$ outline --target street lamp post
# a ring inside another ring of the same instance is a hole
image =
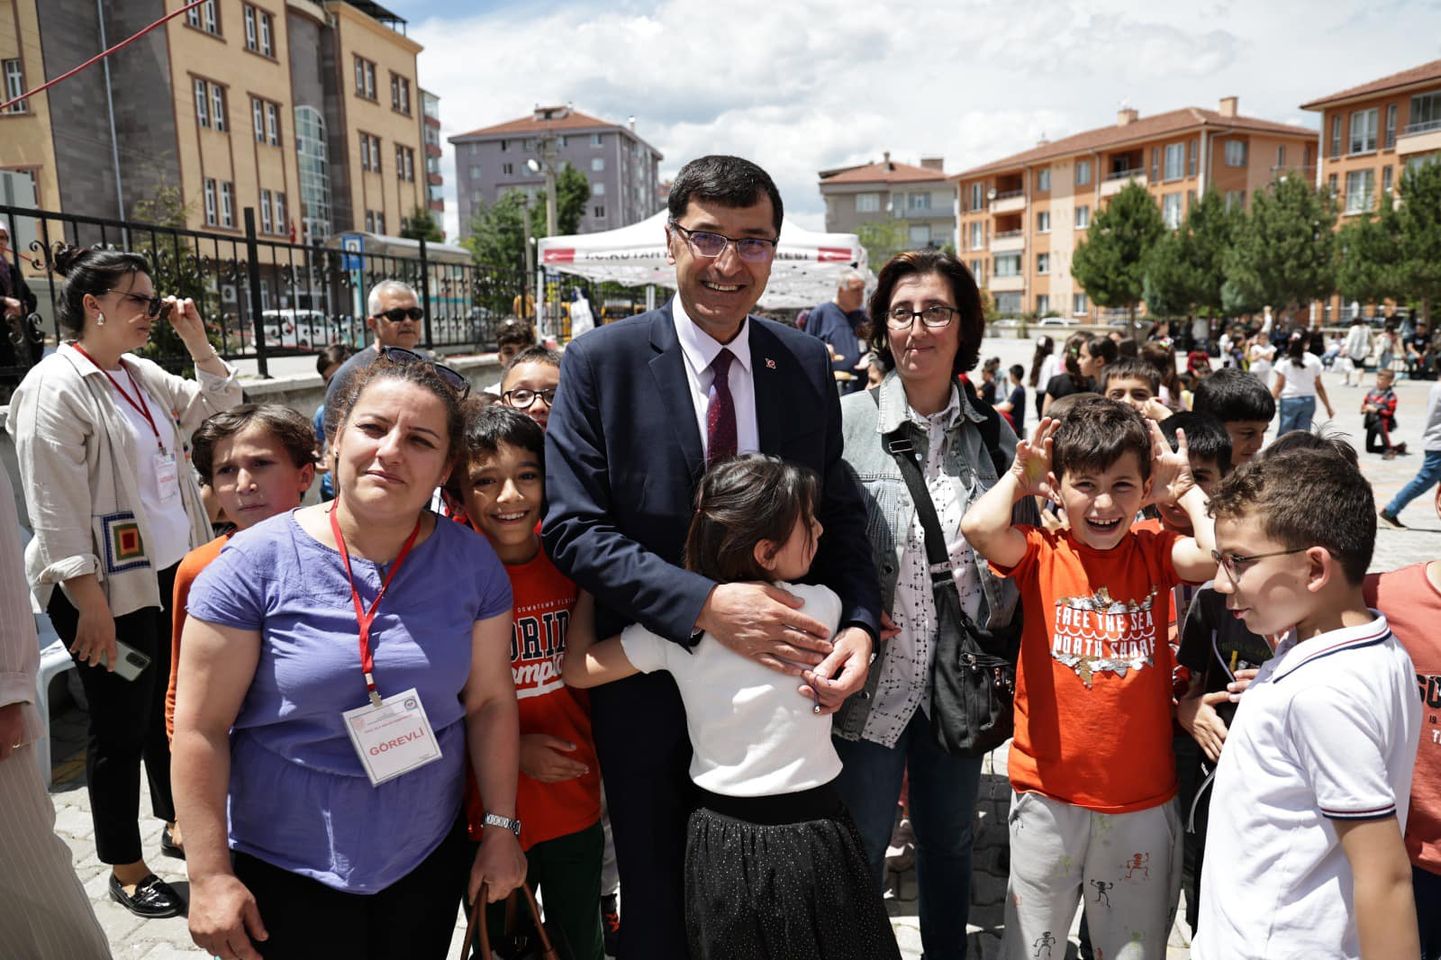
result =
[[[532,173],[543,173],[544,179],[546,214],[546,237],[557,236],[558,207],[556,192],[556,160],[555,155],[556,139],[553,134],[546,134],[539,139],[540,159],[532,158],[526,161],[527,168]],[[537,319],[540,320],[544,293],[538,283],[536,301],[538,310]],[[527,243],[528,264],[531,251]]]

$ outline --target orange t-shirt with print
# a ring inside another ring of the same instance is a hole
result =
[[[589,771],[579,778],[546,784],[520,773],[517,788],[517,815],[522,824],[521,843],[523,849],[589,828],[600,820],[600,778],[586,693],[564,685],[560,675],[567,630],[578,592],[576,585],[559,571],[542,549],[531,561],[506,566],[513,592],[513,628],[511,646],[511,666],[518,701],[520,735],[545,734],[573,743],[577,749],[564,755],[586,765]],[[471,838],[480,839],[484,809],[472,776],[468,783],[467,814]]]
[[[205,568],[220,555],[223,548],[235,531],[233,530],[188,552],[178,566],[175,577],[172,608],[172,625],[170,671],[164,706],[167,737],[172,740],[174,736],[174,720],[181,634],[187,618],[186,606],[189,593],[194,581]]]
[[[1018,792],[1035,792],[1102,813],[1123,813],[1146,809],[1168,802],[1177,792],[1171,722],[1171,650],[1165,636],[1170,589],[1179,582],[1170,556],[1177,533],[1131,530],[1118,546],[1105,551],[1087,547],[1069,533],[1019,525],[1027,544],[1026,554],[1013,569],[992,568],[1017,582],[1025,615],[1015,698],[1015,735],[1008,762],[1010,780]]]

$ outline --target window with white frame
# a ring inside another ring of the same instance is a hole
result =
[[[1039,316],[1044,316],[1050,313],[1049,294],[1039,294],[1036,296],[1035,311]]]
[[[1237,211],[1244,210],[1246,193],[1243,189],[1234,191],[1227,191],[1224,195],[1224,203],[1226,211]]]
[[[1350,118],[1349,154],[1372,152],[1376,149],[1378,126],[1378,110],[1374,108],[1352,112]]]
[[[913,192],[908,194],[907,201],[907,206],[909,210],[916,211],[923,211],[931,209],[931,194],[928,192]]]
[[[594,197],[601,197],[605,196],[605,183],[600,181],[592,183],[591,195]]]
[[[1078,160],[1075,164],[1074,182],[1076,186],[1083,186],[1091,183],[1092,171],[1091,161],[1087,160]]]
[[[1408,123],[1405,132],[1413,134],[1441,128],[1441,90],[1411,96]]]
[[[514,175],[514,163],[504,163],[502,166],[502,176],[510,177]]]
[[[1286,161],[1286,147],[1283,143],[1277,146],[1276,161],[1275,165],[1277,170],[1284,170]]]
[[[970,223],[970,248],[974,250],[982,249],[984,246],[984,224],[979,221]]]
[[[1039,275],[1046,275],[1050,273],[1050,253],[1036,253],[1036,273]]]
[[[1088,229],[1090,217],[1090,209],[1089,205],[1076,206],[1075,215],[1075,229]]]
[[[217,187],[216,180],[212,178],[204,178],[204,197],[205,219],[206,224],[212,226],[217,225]]]
[[[1386,117],[1384,147],[1389,149],[1395,146],[1397,131],[1397,124],[1398,106],[1394,103],[1387,106],[1386,111]]]
[[[1162,218],[1168,228],[1175,229],[1180,226],[1182,214],[1182,198],[1179,192],[1163,195],[1162,202]]]
[[[217,0],[206,0],[199,6],[190,8],[185,15],[188,24],[213,35],[220,35],[217,5]]]
[[[872,213],[879,212],[880,208],[880,194],[876,192],[865,192],[856,194],[855,199],[855,209],[857,213]]]
[[[1051,215],[1050,211],[1039,211],[1036,216],[1036,229],[1038,233],[1049,233],[1051,230]]]
[[[254,139],[260,143],[265,142],[264,113],[264,102],[258,98],[251,97]]]
[[[1393,187],[1393,167],[1388,165],[1382,169],[1382,194],[1387,197],[1392,193]]]
[[[1036,187],[1038,191],[1049,191],[1051,188],[1051,169],[1048,167],[1040,169],[1036,173]]]
[[[376,66],[374,62],[358,55],[354,56],[355,92],[357,96],[373,101],[377,99],[376,90]]]
[[[1174,143],[1165,145],[1164,162],[1164,179],[1169,181],[1179,179],[1183,176],[1184,150],[1184,143]]]
[[[1333,158],[1339,157],[1341,153],[1342,135],[1342,116],[1338,113],[1332,116],[1329,156]]]
[[[267,101],[265,105],[266,117],[266,142],[273,146],[279,146],[281,142],[279,114],[279,104]]]
[[[908,239],[910,244],[915,247],[924,247],[930,244],[932,238],[931,229],[929,224],[910,224],[908,231]]]
[[[1011,254],[998,254],[992,257],[993,273],[994,277],[1011,277],[1020,276],[1022,271],[1021,254],[1016,252]]]
[[[970,187],[970,203],[969,210],[976,211],[983,209],[984,203],[984,193],[983,184],[979,183],[973,183]]]
[[[1193,139],[1188,142],[1188,158],[1187,175],[1193,177],[1197,175],[1198,153],[1198,141]]]
[[[234,211],[234,184],[229,181],[221,181],[219,185],[220,189],[220,225],[226,227],[233,227],[235,222]]]
[[[262,188],[260,191],[260,201],[261,231],[268,234],[274,232],[274,226],[272,218],[271,193],[270,189]]]
[[[25,85],[22,62],[18,59],[5,59],[3,63],[3,68],[6,100],[12,100],[25,93]],[[27,112],[28,107],[26,101],[18,101],[8,108],[6,112],[20,114]]]
[[[194,91],[197,122],[203,127],[210,127],[208,86],[205,80],[194,79]]]
[[[1075,293],[1073,296],[1073,305],[1072,309],[1074,315],[1085,315],[1088,311],[1087,295],[1083,293]]]
[[[209,83],[211,104],[212,124],[214,129],[222,132],[227,129],[226,120],[225,91],[219,84]]]
[[[969,267],[973,277],[978,284],[982,284],[984,277],[984,261],[978,259],[970,261]]]
[[[1369,211],[1374,207],[1374,199],[1375,176],[1373,169],[1349,171],[1346,175],[1345,213],[1351,214]]]
[[[273,199],[275,227],[278,234],[289,235],[290,231],[288,213],[287,198],[285,192],[275,191]]]
[[[592,215],[593,219],[604,219],[606,215],[606,209],[604,205],[594,205],[592,211]]]
[[[469,175],[470,179],[481,179],[483,175],[483,168],[481,164],[473,163],[469,167]]]
[[[409,78],[392,72],[390,81],[391,85],[392,110],[410,116],[412,111],[411,102],[410,82]]]
[[[1224,146],[1224,161],[1227,167],[1243,167],[1247,165],[1247,141],[1239,139],[1227,139]]]
[[[600,148],[603,144],[603,135],[599,132],[590,134],[590,146],[593,148]]]

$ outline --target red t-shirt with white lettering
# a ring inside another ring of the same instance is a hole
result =
[[[1067,531],[1053,532],[1021,525],[1028,549],[1020,562],[1009,570],[992,565],[998,574],[1012,578],[1020,588],[1024,619],[1015,701],[1015,736],[1007,765],[1014,790],[1031,791],[1103,813],[1123,813],[1151,808],[1171,800],[1176,790],[1171,721],[1172,652],[1166,638],[1169,592],[1179,581],[1170,556],[1178,534],[1132,529],[1117,547],[1102,551],[1084,545]]]
[[[600,779],[586,693],[563,684],[560,674],[569,620],[578,595],[577,586],[560,572],[542,550],[529,562],[505,566],[512,585],[514,619],[511,646],[511,664],[519,707],[520,734],[546,734],[576,744],[576,750],[565,755],[585,764],[589,771],[579,778],[546,784],[520,773],[517,789],[517,814],[522,823],[521,844],[523,849],[591,827],[600,819]],[[468,820],[472,837],[479,839],[484,811],[472,779],[468,793]]]

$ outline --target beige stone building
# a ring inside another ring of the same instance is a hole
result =
[[[901,227],[903,244],[912,247],[938,247],[955,242],[956,210],[954,185],[943,169],[943,157],[923,157],[919,166],[891,160],[890,152],[885,152],[881,161],[819,172],[819,188],[826,207],[826,231],[855,233],[866,224],[894,223]]]

